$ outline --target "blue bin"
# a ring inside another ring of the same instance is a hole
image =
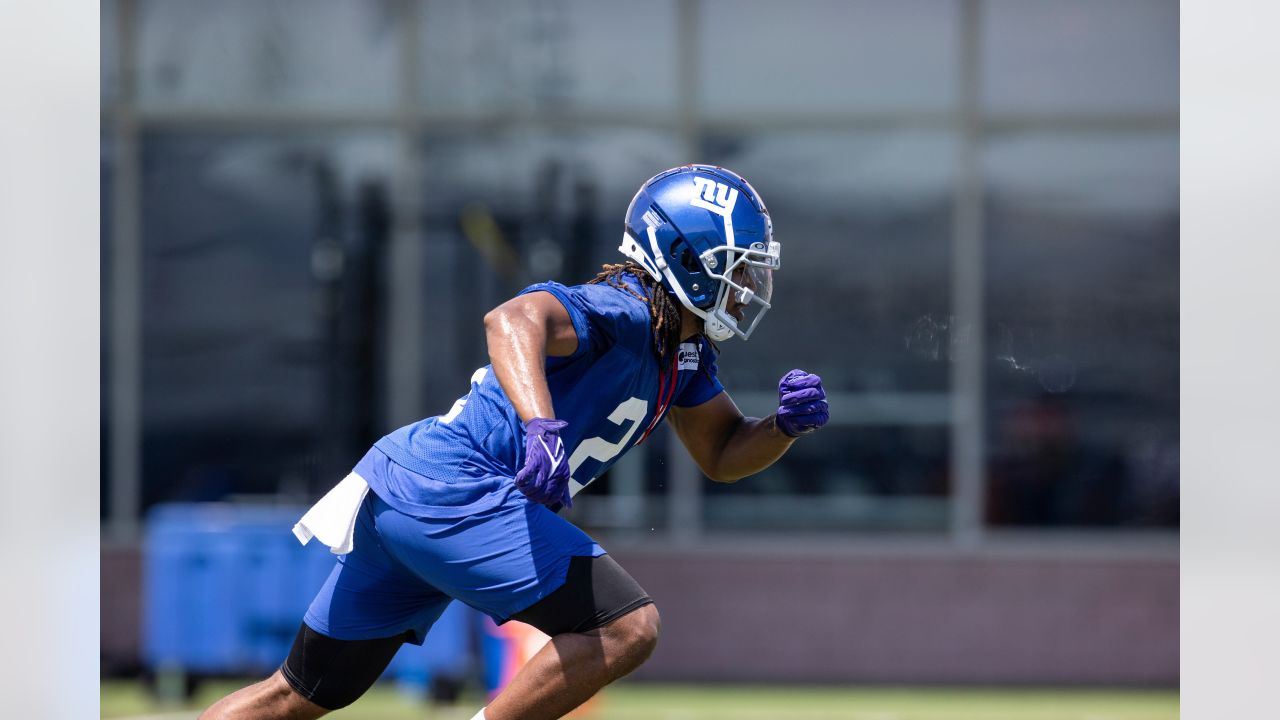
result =
[[[212,503],[157,505],[148,516],[144,548],[143,635],[144,661],[153,669],[198,674],[267,674],[283,662],[309,603],[334,567],[335,557],[317,540],[303,547],[290,532],[306,507],[259,507]],[[475,669],[479,613],[458,602],[452,603],[433,627],[424,647],[404,645],[386,672],[412,686],[427,687],[433,675],[462,679]]]
[[[304,549],[289,530],[306,508],[297,507],[240,507],[222,504],[174,504],[158,506],[149,516],[144,551],[144,658],[152,668],[173,668],[195,673],[270,672],[283,660],[307,606],[335,560],[326,548],[315,543]]]

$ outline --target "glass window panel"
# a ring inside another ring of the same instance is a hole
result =
[[[665,113],[674,110],[676,93],[675,2],[670,0],[640,3],[595,2],[591,0],[544,0],[532,3],[483,2],[427,2],[421,15],[421,99],[429,109],[453,112],[532,111],[536,110]]]
[[[1179,313],[1178,306],[1178,137],[1173,129],[1160,132],[1086,133],[1038,132],[992,136],[984,151],[989,190],[987,209],[987,283],[989,522],[998,525],[1067,526],[1176,526],[1178,494]]]
[[[1095,133],[1048,131],[990,135],[983,152],[988,189],[992,195],[1025,206],[1066,213],[1135,214],[1176,213],[1178,206],[1179,139],[1176,130]]]
[[[983,5],[981,70],[983,78],[985,107],[992,112],[1036,113],[1177,112],[1179,101],[1179,5],[1171,0],[992,0]]]
[[[829,112],[947,111],[955,99],[958,23],[958,3],[932,0],[799,0],[785,4],[763,0],[708,0],[702,3],[699,25],[699,98],[704,112],[711,117],[754,113]]]
[[[375,382],[379,365],[372,359],[382,312],[377,307],[376,280],[386,233],[384,198],[395,146],[393,136],[376,133],[271,135],[150,133],[143,142],[143,433],[144,497],[147,504],[163,499],[215,499],[229,493],[321,490],[343,474],[378,435]]]
[[[777,531],[846,531],[850,530],[943,531],[948,526],[948,427],[829,426],[816,435],[794,445],[777,463],[761,473],[734,484],[717,484],[705,479],[704,516],[708,530]]]
[[[903,529],[940,530],[946,527],[949,388],[948,347],[922,350],[916,336],[922,318],[943,323],[950,313],[951,222],[956,150],[952,135],[934,131],[824,132],[779,131],[712,135],[705,143],[709,160],[747,176],[768,205],[783,255],[770,312],[748,343],[724,342],[718,371],[728,391],[745,413],[762,417],[776,407],[778,376],[798,366],[821,374],[833,404],[833,420],[826,430],[795,446],[775,467],[736,485],[706,485],[705,521],[710,529],[839,530]]]
[[[770,390],[784,370],[801,365],[823,376],[828,389],[849,392],[945,392],[948,385],[946,354],[924,352],[911,341],[921,318],[946,318],[950,307],[950,260],[954,141],[948,133],[922,131],[858,132],[780,132],[712,136],[707,143],[709,160],[743,174],[761,194],[772,214],[775,237],[783,246],[782,269],[778,272],[772,309],[745,348],[733,341],[725,347],[748,357],[746,362],[725,363],[721,370],[727,385],[745,390]]]
[[[343,0],[221,0],[144,0],[139,6],[139,96],[143,106],[156,109],[269,109],[375,110],[392,108],[397,79],[396,34],[397,17],[389,0],[350,2]]]
[[[454,341],[451,353],[428,352],[442,383],[430,389],[427,407],[445,409],[463,389],[472,369],[487,362],[481,320],[483,314],[531,282],[553,279],[569,284],[584,282],[598,272],[601,264],[622,261],[618,250],[626,208],[637,189],[649,176],[680,163],[676,139],[671,133],[639,129],[571,130],[556,132],[527,129],[432,134],[424,143],[424,213],[428,246],[426,294],[428,307],[450,308],[452,312],[433,316],[433,325]]]

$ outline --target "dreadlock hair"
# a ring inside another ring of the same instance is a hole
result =
[[[673,298],[660,281],[653,278],[643,267],[631,260],[618,264],[604,264],[600,273],[587,284],[605,284],[626,291],[649,306],[655,354],[661,369],[670,366],[680,343],[681,315],[679,302]],[[648,294],[647,298],[638,293],[620,278],[625,273],[635,277]]]

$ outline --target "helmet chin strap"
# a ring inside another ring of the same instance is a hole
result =
[[[708,312],[692,305],[679,285],[675,283],[673,279],[669,279],[669,283],[674,289],[676,294],[685,308],[703,320],[704,332],[710,339],[716,342],[723,342],[735,336],[735,330],[713,312]]]
[[[704,320],[704,330],[707,336],[712,340],[716,342],[722,342],[732,338],[735,334],[731,328],[716,318],[707,316]]]

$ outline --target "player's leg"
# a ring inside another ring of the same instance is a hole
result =
[[[608,684],[630,673],[645,661],[656,647],[659,619],[653,604],[632,612],[608,626],[584,633],[564,633],[554,636],[519,672],[509,685],[483,710],[485,720],[549,720],[562,717],[592,697]]]
[[[552,594],[511,618],[535,626],[552,638],[522,669],[484,711],[486,720],[537,720],[559,718],[587,700],[603,687],[637,668],[651,655],[658,641],[660,618],[655,606],[640,585],[609,556],[573,558],[564,584]]]
[[[658,615],[645,591],[585,533],[544,506],[532,504],[513,491],[499,506],[457,517],[424,517],[404,515],[373,495],[371,503],[378,532],[389,554],[433,587],[486,613],[501,623],[513,618],[532,625],[553,638],[552,643],[535,657],[485,713],[492,720],[555,718],[580,704],[606,684],[636,668],[652,651],[657,639]]]
[[[339,640],[322,635],[303,624],[300,628],[285,664],[265,680],[237,691],[214,704],[200,716],[200,720],[312,720],[332,711],[349,705],[365,693],[379,677],[409,634],[370,640]]]
[[[656,645],[659,621],[657,612],[652,604],[632,612],[608,626],[584,633],[564,633],[554,636],[520,671],[508,686],[483,710],[485,720],[538,720],[560,718],[591,698],[605,686],[639,667],[649,656]]]
[[[199,720],[230,720],[244,718],[258,718],[276,720],[311,720],[327,713],[327,709],[317,706],[296,693],[284,679],[280,671],[276,671],[267,679],[241,689],[223,698],[207,709],[199,716]]]

